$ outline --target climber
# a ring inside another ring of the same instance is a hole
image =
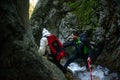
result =
[[[56,36],[55,36],[49,32],[46,28],[43,28],[42,35],[42,37],[40,41],[40,46],[38,52],[44,56],[48,58],[47,59],[51,61],[55,64],[57,65],[55,66],[58,66],[63,72],[64,74],[66,72],[65,68],[60,64],[60,60],[64,57],[65,53],[63,47],[63,46]]]
[[[92,47],[89,42],[88,37],[87,39],[88,34],[89,34],[91,33],[86,33],[84,32],[79,35],[77,31],[73,31],[72,34],[73,41],[72,39],[70,42],[64,43],[64,48],[71,46],[74,46],[75,47],[75,51],[76,51],[73,55],[69,57],[67,61],[66,61],[64,66],[67,70],[67,66],[76,59],[80,58],[84,60],[87,70],[90,70],[88,69],[88,65],[87,61],[91,61],[91,51]]]

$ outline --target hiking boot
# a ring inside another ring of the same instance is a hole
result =
[[[72,72],[71,71],[68,67],[67,70],[68,72]]]
[[[67,72],[66,68],[63,70],[62,70],[65,75]]]
[[[72,73],[72,72],[69,68],[65,68],[63,72],[65,75],[68,71],[68,73]]]
[[[87,69],[85,70],[89,72],[90,71],[89,68],[85,68]]]

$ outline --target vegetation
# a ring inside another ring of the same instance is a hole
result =
[[[80,22],[78,22],[80,26],[79,25],[80,29],[83,25],[84,27],[83,28],[85,29],[91,27],[91,25],[93,29],[94,28],[98,26],[98,17],[99,17],[98,13],[97,13],[99,9],[99,4],[100,6],[99,1],[100,0],[77,0],[79,1],[71,2],[67,2],[67,5],[72,9],[72,13],[76,15],[77,16],[79,20],[78,21]]]

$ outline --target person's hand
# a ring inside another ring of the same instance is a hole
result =
[[[91,62],[91,60],[89,56],[87,60],[89,62]]]
[[[42,56],[43,58],[47,60],[49,58],[46,56]]]

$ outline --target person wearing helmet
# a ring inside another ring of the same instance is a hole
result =
[[[45,28],[43,28],[42,35],[42,37],[40,41],[40,46],[38,52],[42,55],[46,55],[51,54],[51,53],[48,46],[46,45],[48,45],[47,36],[50,36],[51,33]],[[46,52],[47,52],[47,53],[46,54]]]
[[[56,59],[57,57],[53,55],[53,52],[52,54],[51,50],[48,37],[52,36],[55,37],[54,35],[49,32],[46,28],[43,28],[42,35],[42,37],[40,41],[40,46],[38,51],[41,55],[46,56],[48,60],[52,61],[55,65],[63,71],[63,73],[66,73],[66,69],[61,65],[60,60],[61,59]],[[50,40],[51,42],[51,39]],[[56,50],[56,52],[57,52],[57,51]],[[58,52],[59,52],[59,51],[58,50]]]
[[[88,65],[87,61],[89,60],[90,62],[91,58],[90,59],[91,55],[91,49],[90,51],[91,47],[91,46],[88,39],[87,38],[87,34],[84,33],[84,32],[79,35],[80,34],[76,31],[73,31],[72,34],[73,41],[72,39],[70,42],[64,43],[64,48],[71,46],[74,46],[75,48],[75,53],[73,55],[68,58],[68,59],[65,63],[64,67],[67,68],[68,65],[76,59],[79,59],[80,58],[84,60],[87,70],[88,70]],[[87,49],[85,50],[84,46],[85,48],[85,45]]]

